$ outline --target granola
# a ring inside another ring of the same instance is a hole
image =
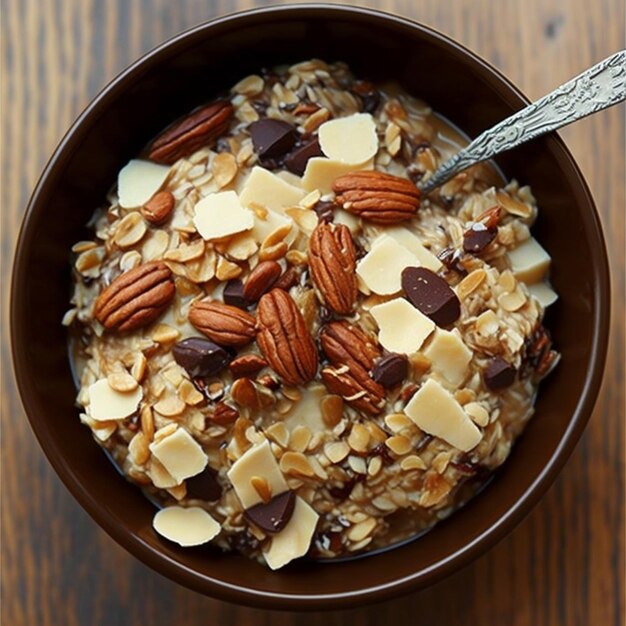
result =
[[[384,548],[420,534],[462,505],[504,460],[532,414],[538,383],[559,360],[542,322],[545,308],[557,299],[547,280],[550,257],[529,232],[538,210],[530,189],[501,179],[488,164],[462,172],[426,198],[417,188],[464,140],[424,103],[393,85],[376,85],[354,78],[344,64],[313,60],[243,78],[229,93],[172,124],[122,170],[106,204],[91,219],[94,238],[74,245],[74,293],[64,322],[69,328],[79,387],[80,417],[130,480],[158,505],[153,527],[161,536],[185,546],[210,542],[226,550],[238,550],[277,569],[297,557],[334,558]]]

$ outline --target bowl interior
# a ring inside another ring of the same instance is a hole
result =
[[[298,563],[274,573],[239,556],[221,554],[209,548],[181,549],[159,538],[152,530],[153,505],[119,475],[79,421],[61,319],[67,307],[70,290],[69,246],[87,234],[84,226],[127,160],[135,155],[156,132],[177,116],[212,98],[245,75],[266,66],[318,57],[329,61],[346,60],[358,76],[375,81],[393,78],[473,136],[524,105],[520,95],[482,62],[434,32],[397,18],[377,16],[368,10],[302,7],[259,11],[199,27],[153,53],[125,73],[99,96],[64,140],[47,169],[33,197],[19,243],[13,279],[12,312],[14,363],[25,407],[44,450],[65,483],[96,520],[123,545],[158,570],[198,590],[232,600],[271,606],[335,605],[353,602],[358,594],[372,600],[436,580],[469,559],[508,531],[545,489],[575,443],[589,415],[601,373],[606,340],[608,288],[604,246],[590,196],[568,152],[557,138],[542,138],[497,159],[505,174],[532,186],[541,210],[534,232],[553,257],[552,281],[561,298],[550,312],[549,326],[564,359],[540,391],[536,415],[496,478],[480,496],[418,541],[375,557],[340,564]]]

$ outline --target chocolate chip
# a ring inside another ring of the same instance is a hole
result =
[[[279,157],[289,152],[296,142],[297,134],[293,126],[286,122],[269,118],[264,118],[252,123],[248,128],[256,151],[260,158],[274,158]]]
[[[192,337],[183,340],[175,344],[172,349],[172,353],[176,362],[185,369],[192,379],[211,376],[216,374],[226,367],[232,359],[232,355],[228,351],[207,339],[196,337]]]
[[[282,530],[290,520],[294,510],[295,504],[295,492],[290,490],[282,493],[274,497],[267,503],[260,503],[244,511],[244,516],[262,530],[268,533],[276,533]]]
[[[463,248],[465,252],[471,253],[476,255],[481,253],[495,238],[497,234],[497,228],[488,228],[481,222],[477,222],[468,230],[464,233],[463,244]]]
[[[208,466],[200,473],[190,478],[185,481],[187,497],[212,502],[220,499],[222,493],[222,489],[217,479],[217,472]]]
[[[242,281],[237,279],[229,280],[226,285],[223,292],[223,297],[224,303],[246,310],[248,306],[248,303],[243,294],[244,288]]]
[[[319,200],[314,206],[313,209],[318,217],[319,221],[326,222],[333,222],[334,218],[334,211],[336,207],[335,203],[331,201],[323,201]]]
[[[377,361],[372,371],[372,379],[382,385],[384,388],[389,389],[400,383],[406,378],[408,371],[408,359],[403,355],[394,353],[390,353]]]
[[[318,138],[314,137],[305,143],[303,143],[292,150],[286,157],[284,163],[286,168],[293,173],[299,176],[303,176],[309,159],[314,157],[323,156],[319,143]]]
[[[463,276],[467,274],[467,271],[461,263],[462,254],[460,250],[455,250],[452,248],[446,248],[437,255],[439,259],[448,270],[455,271]]]
[[[429,269],[421,267],[408,267],[402,271],[402,286],[411,304],[441,327],[448,326],[456,321],[460,315],[460,303],[455,293],[450,287],[447,282]]]
[[[496,391],[504,389],[508,387],[514,382],[516,374],[515,368],[503,359],[497,356],[492,359],[483,373],[485,385],[492,391]]]
[[[374,88],[373,84],[366,81],[359,81],[354,86],[352,91],[360,97],[362,104],[362,111],[368,113],[374,113],[380,104],[381,98],[380,92],[379,92]]]

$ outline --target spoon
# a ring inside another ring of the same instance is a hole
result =
[[[482,133],[467,146],[442,164],[429,178],[419,185],[422,193],[427,194],[463,170],[475,164],[486,160],[543,134],[557,129],[589,115],[618,103],[626,99],[626,50],[622,50],[605,59],[531,104]]]

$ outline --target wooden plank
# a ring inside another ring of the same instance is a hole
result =
[[[326,614],[297,614],[255,611],[218,602],[178,587],[141,565],[110,540],[75,503],[47,464],[26,422],[13,381],[9,355],[7,323],[2,324],[2,619],[8,625],[183,624],[211,620],[224,626],[262,624],[340,624],[364,625],[416,623],[553,626],[558,625],[620,624],[624,613],[624,415],[624,109],[614,109],[565,129],[563,135],[586,176],[600,210],[610,252],[614,283],[612,343],[603,387],[590,427],[556,484],[525,522],[492,551],[449,579],[425,591],[371,608]],[[44,163],[68,126],[100,88],[126,65],[164,39],[211,16],[267,3],[262,1],[142,0],[6,0],[2,6],[2,228],[1,239],[3,319],[7,320],[7,294],[14,241],[26,201]],[[528,0],[523,3],[512,0],[385,0],[360,3],[407,15],[451,35],[495,64],[533,99],[624,45],[624,4],[618,0]]]

